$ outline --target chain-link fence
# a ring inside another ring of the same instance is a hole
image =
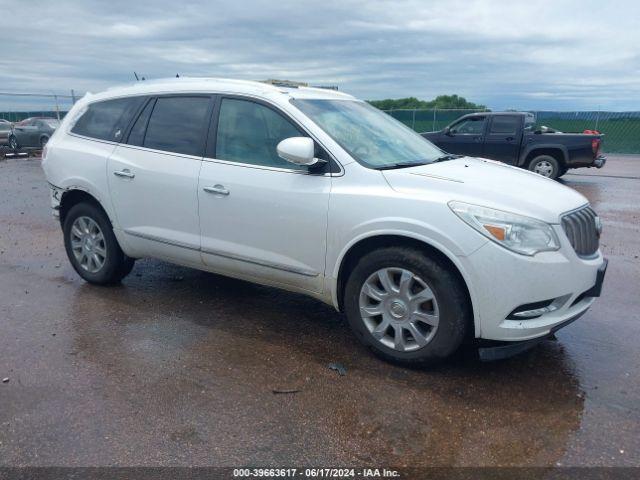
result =
[[[640,112],[571,111],[531,111],[536,117],[537,126],[546,126],[558,131],[569,133],[580,133],[586,130],[597,130],[604,134],[603,150],[610,153],[640,153]],[[443,109],[403,109],[401,110],[387,110],[386,112],[418,132],[433,131],[440,130],[462,116],[471,113],[479,112],[483,110]]]
[[[0,118],[12,122],[18,122],[27,118],[32,117],[63,118],[73,105],[78,97],[72,91],[68,94],[58,94],[53,92],[44,94],[26,93],[16,93],[0,92]]]

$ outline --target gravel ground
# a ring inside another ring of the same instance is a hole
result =
[[[20,466],[191,465],[241,466],[246,465],[382,466],[461,465],[565,465],[640,466],[640,280],[640,157],[612,156],[603,170],[572,171],[562,182],[586,195],[605,221],[601,247],[610,260],[603,296],[585,316],[530,352],[505,361],[481,364],[469,350],[445,365],[430,370],[408,370],[375,359],[354,340],[342,316],[329,307],[305,297],[151,260],[140,261],[122,285],[109,288],[90,286],[79,279],[66,260],[59,226],[49,213],[47,187],[38,159],[0,160],[0,378],[10,378],[0,385],[0,465]],[[341,362],[348,370],[344,377],[327,367],[332,362]],[[294,389],[298,393],[274,394],[273,389]]]

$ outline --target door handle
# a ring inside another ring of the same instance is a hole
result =
[[[218,184],[214,186],[206,186],[202,188],[205,192],[214,194],[219,195],[228,196],[231,192],[228,190],[223,186],[219,184]]]
[[[506,137],[506,139],[504,140],[509,141],[513,141],[514,139],[514,137]]]
[[[135,174],[129,171],[131,170],[128,169],[124,169],[120,171],[114,171],[113,174],[119,177],[130,178],[132,179],[135,178]]]

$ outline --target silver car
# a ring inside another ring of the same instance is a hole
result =
[[[51,136],[60,124],[60,121],[54,118],[45,118],[33,117],[14,124],[12,133],[9,137],[9,146],[14,150],[25,147],[31,147],[40,148],[45,146]]]
[[[9,138],[11,134],[12,130],[12,123],[4,119],[0,119],[0,146],[5,146],[9,144]]]

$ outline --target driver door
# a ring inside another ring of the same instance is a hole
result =
[[[441,145],[442,149],[449,153],[458,154],[468,156],[483,156],[483,149],[484,139],[487,121],[487,117],[474,115],[463,119],[457,122],[450,127],[448,134],[443,134]]]

